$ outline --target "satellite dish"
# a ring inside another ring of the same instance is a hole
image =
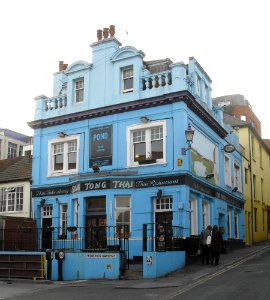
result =
[[[235,146],[231,144],[228,144],[224,146],[223,150],[227,153],[231,153],[235,151]]]

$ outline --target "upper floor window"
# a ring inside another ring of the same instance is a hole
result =
[[[129,67],[122,70],[122,91],[123,93],[132,92],[133,90],[133,67]]]
[[[9,212],[22,211],[23,209],[23,189],[22,185],[17,187],[13,187],[5,188],[0,189],[0,212]]]
[[[150,124],[146,124],[128,128],[127,136],[128,138],[128,165],[134,166],[146,164],[157,163],[161,163],[165,161],[165,153],[166,145],[164,137],[165,133],[165,122],[151,122]]]
[[[49,175],[66,174],[73,173],[77,172],[78,166],[78,153],[77,149],[78,141],[78,137],[65,138],[65,142],[60,139],[49,142],[49,147],[48,151],[49,155]]]
[[[208,88],[205,84],[204,93],[204,100],[207,104],[208,98]]]
[[[245,115],[241,115],[240,118],[242,121],[246,121],[246,116]]]
[[[8,159],[16,157],[17,153],[17,144],[10,142],[8,142]]]
[[[230,158],[226,156],[224,156],[224,162],[225,178],[225,185],[230,186],[231,186],[231,173],[230,162]]]
[[[83,102],[84,100],[84,80],[82,79],[78,80],[77,79],[74,83],[74,88],[75,96],[74,94],[75,102],[76,103]]]
[[[263,156],[262,147],[260,144],[259,149],[259,154],[260,158],[259,156],[260,162],[260,167],[263,167]]]
[[[253,135],[251,137],[251,146],[252,154],[252,158],[255,159],[255,139]]]
[[[240,167],[238,163],[234,162],[234,186],[238,188],[238,191],[241,191],[242,190],[241,185],[241,171]]]
[[[202,205],[202,209],[203,217],[202,222],[203,220],[203,228],[206,229],[209,224],[210,226],[210,203],[207,201],[203,200]]]

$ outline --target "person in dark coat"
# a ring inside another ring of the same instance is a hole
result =
[[[217,266],[219,263],[220,254],[221,254],[223,247],[223,239],[222,234],[219,230],[218,226],[216,225],[214,225],[212,231],[211,245],[210,249],[211,253],[211,265],[215,264]]]
[[[201,254],[201,260],[203,265],[204,263],[205,261],[207,265],[208,263],[209,265],[210,257],[210,245],[207,245],[207,237],[212,234],[211,233],[212,228],[211,225],[208,225],[206,229],[202,230],[200,237],[199,244],[200,244]]]

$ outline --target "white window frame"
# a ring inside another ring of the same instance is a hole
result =
[[[71,135],[73,136],[69,136],[62,138],[55,139],[48,142],[48,176],[59,176],[71,174],[75,174],[78,172],[79,154],[79,149],[80,139],[78,135]],[[54,170],[54,145],[58,145],[56,144],[62,144],[64,145],[63,150],[63,169],[59,170]],[[69,143],[73,141],[76,141],[76,168],[74,169],[68,169],[68,163]]]
[[[62,235],[66,235],[67,233],[67,225],[68,209],[68,205],[66,204],[60,204],[60,210],[59,227],[59,234]]]
[[[129,235],[131,232],[131,195],[115,195],[114,200],[115,207],[114,208],[115,212],[114,213],[114,221],[116,228],[117,234],[119,234],[118,229],[119,229],[118,225],[128,225],[129,227]],[[120,211],[123,212],[129,212],[129,222],[117,222],[118,211],[119,213]],[[118,200],[123,199],[121,198],[128,200],[129,204],[128,206],[118,206],[117,204],[117,200],[120,199]]]
[[[17,157],[17,150],[18,146],[17,144],[12,142],[8,142],[8,154],[7,158],[10,159]]]
[[[203,225],[203,229],[206,229],[208,225],[210,225],[211,224],[210,219],[210,205],[209,201],[205,200],[203,200],[202,203],[202,211],[203,217],[202,215],[203,219],[202,217]]]
[[[52,218],[52,214],[53,206],[51,205],[44,205],[42,208],[42,218]]]
[[[198,215],[197,200],[191,197],[189,201],[190,203],[190,235],[198,235]]]
[[[11,187],[1,188],[0,191],[0,212],[23,212],[24,188],[23,186],[14,186],[16,187]]]
[[[128,66],[130,67],[126,67],[121,70],[122,82],[122,92],[124,93],[133,92],[134,88],[134,70],[133,66]],[[132,79],[132,88],[125,88],[125,81],[128,80],[129,80]],[[132,71],[132,75],[130,75],[125,77],[124,78],[126,70],[127,71],[131,71],[130,70]]]
[[[172,211],[173,198],[170,196],[163,196],[160,198],[155,198],[155,212],[159,212]]]
[[[234,187],[237,187],[239,192],[243,191],[242,190],[242,178],[240,164],[236,161],[234,161]]]
[[[232,183],[231,182],[231,158],[229,156],[225,155],[224,156],[224,176],[225,186],[227,186],[231,187]]]
[[[75,103],[82,103],[84,100],[84,78],[82,78],[74,80],[74,99]],[[81,95],[82,93],[82,99],[80,99]]]
[[[74,218],[73,222],[74,226],[78,227],[78,219],[79,221],[78,214],[78,208],[79,206],[78,199],[74,199],[73,202],[74,214]]]
[[[129,127],[127,127],[127,165],[130,167],[145,166],[145,164],[139,164],[139,162],[138,161],[134,161],[134,157],[133,136],[133,132],[137,130],[146,130],[147,132],[145,139],[146,139],[146,156],[151,154],[151,149],[151,129],[157,127],[162,127],[163,129],[163,158],[155,160],[157,161],[153,164],[161,164],[166,163],[166,135],[167,137],[166,130],[166,122],[164,121],[155,121],[145,124],[134,125]]]

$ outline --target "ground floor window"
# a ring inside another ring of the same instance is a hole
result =
[[[203,217],[202,222],[203,220],[203,228],[206,229],[209,224],[210,226],[210,203],[208,201],[204,200],[203,199],[202,205],[202,209]]]
[[[198,225],[197,218],[198,220],[197,205],[197,201],[194,196],[191,195],[190,198],[189,202],[190,204],[190,235],[198,235]]]
[[[131,223],[131,196],[127,195],[117,195],[119,196],[115,196],[115,221],[116,229],[118,234],[125,232],[126,232],[130,233]]]
[[[228,229],[227,227],[228,231],[228,238],[231,238],[232,237],[231,230],[231,210],[229,207],[227,210],[227,223]]]
[[[234,218],[234,222],[235,238],[238,239],[239,237],[239,215],[237,210],[235,210]]]
[[[59,233],[62,238],[66,238],[67,228],[67,215],[68,205],[66,204],[60,204],[60,228]]]

